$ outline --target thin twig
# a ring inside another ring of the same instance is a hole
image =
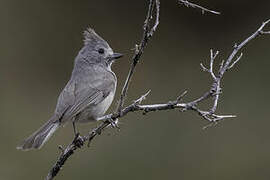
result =
[[[180,4],[184,4],[186,7],[190,7],[200,9],[202,12],[203,15],[205,11],[206,12],[207,12],[219,15],[220,14],[222,13],[208,9],[196,4],[190,2],[186,0],[178,0],[179,5]]]
[[[216,51],[214,55],[213,52],[213,51],[211,48],[210,53],[210,67],[209,71],[213,79],[216,80],[216,77],[213,71],[213,67],[215,58],[216,58],[219,53],[219,51]]]
[[[239,62],[243,55],[243,53],[242,53],[237,57],[235,61],[233,61],[236,55],[242,47],[244,47],[247,43],[261,34],[266,35],[268,31],[263,31],[263,29],[270,21],[270,19],[265,22],[263,22],[261,26],[250,36],[238,45],[236,44],[232,52],[228,58],[227,60],[221,62],[220,67],[218,72],[218,76],[215,75],[213,71],[214,62],[218,54],[217,50],[215,54],[211,49],[210,54],[210,67],[209,69],[207,68],[201,63],[202,70],[207,72],[210,73],[213,79],[213,82],[209,91],[199,98],[189,103],[187,103],[188,105],[184,110],[192,109],[193,110],[197,110],[197,111],[204,119],[208,120],[212,123],[216,124],[218,120],[219,121],[229,117],[236,117],[233,115],[222,116],[214,115],[214,114],[217,108],[218,103],[221,92],[221,81],[223,77],[225,72],[230,69],[233,68],[236,63]],[[197,104],[209,98],[209,97],[213,97],[213,106],[211,107],[209,111],[202,111],[197,108]]]
[[[219,72],[219,74],[222,78],[223,75],[228,69],[229,68],[231,63],[235,56],[239,51],[242,47],[243,47],[249,42],[256,37],[261,34],[264,35],[264,34],[268,34],[270,33],[265,33],[265,31],[263,31],[263,29],[270,21],[270,19],[265,22],[263,22],[261,26],[250,36],[241,43],[239,45],[235,44],[234,49],[233,51],[229,57],[226,61],[224,65]]]
[[[234,65],[238,62],[239,62],[243,55],[243,53],[241,53],[240,56],[238,56],[236,60],[232,63],[231,64],[228,68],[228,70],[234,67]]]
[[[135,69],[137,64],[139,61],[149,40],[153,35],[157,28],[159,23],[159,17],[160,9],[159,11],[160,6],[160,2],[159,0],[153,1],[155,0],[149,0],[149,5],[147,15],[144,23],[143,30],[144,28],[142,40],[139,45],[136,45],[135,51],[132,60],[133,61],[131,66],[127,77],[121,93],[120,98],[117,109],[117,112],[121,112],[122,107],[123,108],[125,100],[125,98],[127,95],[128,88]],[[154,5],[156,8],[156,18],[154,26],[151,29],[150,26],[153,15],[153,11]]]

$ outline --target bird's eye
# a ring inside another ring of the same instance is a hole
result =
[[[99,54],[104,54],[104,50],[105,49],[101,48],[98,50]]]

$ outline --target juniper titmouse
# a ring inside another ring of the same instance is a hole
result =
[[[115,59],[122,57],[122,54],[118,53],[114,53],[108,43],[104,40],[91,29],[89,28],[84,33],[84,45],[75,59],[75,62],[72,74],[70,80],[60,94],[55,111],[52,117],[39,129],[29,137],[19,146],[17,148],[22,150],[37,149],[41,148],[42,146],[56,130],[67,122],[72,122],[75,129],[75,123],[94,121],[99,117],[103,115],[112,103],[116,89],[117,81],[116,76],[111,69],[111,66]]]

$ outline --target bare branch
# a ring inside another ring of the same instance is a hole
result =
[[[270,34],[270,31],[260,31],[261,34]]]
[[[225,61],[223,60],[222,60],[219,67],[220,67],[219,70],[220,72],[223,67]]]
[[[179,5],[180,4],[184,4],[186,7],[190,7],[200,9],[203,15],[206,11],[207,12],[219,15],[220,14],[222,13],[216,11],[210,10],[201,6],[190,2],[186,0],[178,0]]]
[[[203,71],[208,72],[210,72],[210,70],[206,68],[203,64],[204,63],[200,63],[200,65]]]
[[[152,37],[157,28],[159,24],[160,12],[160,1],[158,0],[156,0],[155,6],[156,8],[156,16],[155,20],[156,18],[154,26],[152,27],[148,35],[151,37],[151,35]]]
[[[127,95],[128,88],[135,69],[137,64],[138,63],[140,58],[143,53],[146,46],[149,40],[153,35],[153,34],[156,30],[158,26],[159,22],[160,5],[160,1],[158,0],[149,0],[149,5],[147,15],[144,24],[143,28],[144,30],[142,39],[139,45],[137,45],[136,44],[135,53],[132,59],[133,62],[131,66],[126,80],[121,93],[119,103],[117,109],[118,112],[121,112],[121,108],[122,109],[124,104],[125,98]],[[154,5],[156,8],[156,18],[154,26],[151,29],[150,26],[153,15],[153,11]]]
[[[145,94],[143,95],[138,99],[134,101],[134,104],[138,104],[137,105],[142,103],[142,101],[146,99],[146,97],[150,94],[151,90],[150,90]]]
[[[249,42],[253,39],[257,37],[258,35],[263,34],[261,35],[268,34],[270,33],[265,33],[265,31],[263,31],[263,29],[270,21],[270,19],[265,22],[263,22],[261,26],[250,36],[242,42],[239,45],[235,44],[233,52],[231,54],[226,61],[223,67],[219,72],[219,75],[222,77],[225,72],[229,69],[231,63],[235,56],[242,47],[243,47]]]
[[[214,80],[216,79],[216,77],[213,71],[213,67],[215,58],[216,58],[219,53],[219,51],[216,51],[214,55],[212,48],[210,51],[210,67],[209,69],[205,67],[201,62],[200,65],[203,71],[209,72]]]
[[[242,58],[243,54],[242,52],[240,55],[241,56],[238,56],[236,60],[228,67],[228,70],[234,67],[235,64]]]
[[[241,59],[242,55],[241,55],[233,62],[234,57],[243,46],[260,34],[270,34],[269,32],[263,30],[266,24],[270,22],[270,20],[264,22],[260,28],[254,33],[240,44],[235,46],[232,53],[225,62],[223,60],[219,68],[218,75],[214,75],[214,62],[218,54],[218,51],[214,53],[211,49],[210,56],[210,65],[209,69],[205,68],[201,63],[202,70],[209,72],[212,77],[213,82],[209,90],[200,97],[190,102],[180,103],[180,102],[187,93],[186,91],[176,98],[176,100],[161,104],[153,104],[141,105],[142,101],[145,100],[150,91],[143,95],[128,106],[124,107],[124,102],[127,95],[128,88],[136,66],[140,59],[149,40],[158,27],[159,21],[159,14],[160,4],[159,0],[149,0],[148,12],[143,27],[143,36],[140,44],[136,46],[132,62],[127,78],[123,87],[118,106],[115,112],[99,118],[102,122],[88,134],[84,136],[77,135],[69,145],[65,148],[59,146],[61,153],[56,162],[51,169],[46,179],[49,180],[53,179],[59,172],[68,158],[78,149],[82,147],[88,140],[88,146],[96,136],[101,134],[107,127],[111,126],[113,127],[117,125],[117,120],[131,112],[140,111],[145,114],[149,112],[167,110],[178,109],[182,111],[194,111],[205,120],[206,120],[210,123],[205,127],[216,125],[220,121],[229,118],[237,117],[233,115],[219,115],[215,114],[217,107],[221,90],[221,81],[224,74],[227,70],[231,68]],[[211,107],[207,112],[198,108],[198,104],[211,97],[214,99]],[[220,14],[218,12],[212,11],[186,1],[178,0],[186,5],[216,14]],[[153,26],[150,26],[154,11],[156,19]]]
[[[201,116],[205,119],[215,124],[219,121],[224,119],[227,118],[236,117],[233,115],[218,115],[214,114],[217,108],[219,99],[221,92],[221,81],[226,71],[234,66],[242,57],[242,52],[237,58],[234,62],[232,62],[235,56],[241,48],[245,46],[248,42],[256,37],[260,34],[269,34],[267,33],[262,33],[264,28],[266,24],[270,22],[270,20],[269,20],[265,22],[254,32],[254,33],[245,40],[238,45],[236,44],[233,51],[227,60],[221,62],[220,67],[218,72],[218,76],[215,75],[213,71],[213,67],[214,61],[218,54],[218,50],[215,54],[211,49],[210,54],[210,67],[209,69],[205,67],[202,63],[200,64],[203,70],[211,74],[212,78],[213,78],[213,82],[209,91],[204,93],[202,96],[195,100],[191,102],[184,104],[186,105],[183,109],[183,111],[189,110],[193,110],[195,111]],[[198,109],[197,105],[201,102],[209,98],[209,97],[213,97],[213,104],[209,111],[203,111],[199,109]]]
[[[242,57],[243,53],[240,54],[234,62],[232,62],[235,56],[241,48],[245,46],[248,42],[256,37],[260,34],[269,34],[267,33],[262,33],[264,28],[266,24],[270,22],[270,20],[264,22],[254,33],[245,40],[238,45],[236,44],[233,51],[226,61],[223,60],[220,65],[218,76],[215,76],[214,72],[213,71],[213,65],[214,61],[218,54],[218,51],[214,54],[212,50],[210,52],[210,68],[208,69],[204,66],[201,64],[202,69],[210,73],[213,79],[213,82],[209,91],[204,94],[204,95],[192,102],[188,103],[189,104],[189,108],[192,107],[192,109],[196,109],[197,111],[204,119],[211,120],[216,123],[218,119],[219,120],[230,117],[234,117],[234,115],[222,116],[218,115],[214,115],[215,111],[216,111],[219,99],[221,92],[221,81],[223,77],[225,72],[233,67]],[[213,104],[212,108],[208,111],[202,111],[198,109],[197,109],[196,105],[200,102],[208,98],[213,96]]]
[[[210,67],[209,71],[211,75],[214,80],[216,79],[216,77],[213,71],[213,67],[214,61],[218,54],[219,54],[219,50],[218,52],[217,50],[215,54],[213,54],[213,50],[211,48],[210,53],[210,59],[211,57],[210,62]]]
[[[176,102],[179,103],[187,93],[189,91],[184,91],[181,95],[177,97]]]

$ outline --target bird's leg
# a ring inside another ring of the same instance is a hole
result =
[[[78,136],[79,133],[77,133],[75,122],[75,121],[72,122],[74,134],[76,136]]]
[[[75,121],[72,122],[73,128],[73,129],[75,136],[73,141],[73,145],[74,143],[78,148],[79,146],[79,148],[83,146],[84,142],[84,140],[83,139],[77,131],[75,123]]]

